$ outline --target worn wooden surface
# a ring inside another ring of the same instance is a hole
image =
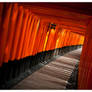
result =
[[[39,70],[34,73],[23,80],[12,88],[13,89],[65,89],[66,87],[67,82],[68,84],[68,80],[74,68],[76,63],[79,62],[81,51],[81,49],[77,49],[77,50],[72,51],[68,53],[63,56],[57,56],[55,60],[46,65]]]

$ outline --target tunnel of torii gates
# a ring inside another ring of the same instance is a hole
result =
[[[58,48],[62,48],[66,46],[83,45],[82,53],[81,55],[79,67],[78,80],[78,89],[92,89],[92,16],[85,14],[80,13],[66,10],[48,7],[39,6],[34,4],[16,3],[0,3],[0,67],[2,68],[4,64],[8,64],[10,61],[13,62],[16,60],[20,60],[25,58],[29,56],[34,56],[39,53],[47,51],[54,50]],[[4,74],[5,72],[3,72],[0,76]],[[7,73],[7,70],[5,70],[6,71]],[[0,81],[2,80],[1,78]],[[85,36],[85,40],[84,38]]]

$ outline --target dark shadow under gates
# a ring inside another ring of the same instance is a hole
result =
[[[81,45],[77,45],[79,46],[69,46],[61,48],[56,48],[58,49],[43,52],[36,54],[38,55],[28,57],[20,60],[14,60],[13,62],[11,61],[7,62],[9,63],[4,63],[2,68],[0,68],[0,77],[2,80],[0,82],[0,88],[3,89],[8,89],[15,85],[28,76],[39,69],[45,65],[46,65],[53,60],[55,60],[56,56],[59,55],[61,56],[68,52],[69,52],[78,48],[81,48]],[[66,88],[75,89],[77,88],[77,84],[71,84],[72,85],[67,85]],[[69,82],[71,83],[72,77],[70,77]],[[74,76],[77,76],[77,71],[75,75],[74,73]],[[75,68],[74,72],[76,70]],[[77,79],[77,77],[74,78]],[[75,80],[76,82],[78,81],[76,80]]]

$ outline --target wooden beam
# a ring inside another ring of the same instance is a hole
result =
[[[71,23],[68,25],[65,24],[67,23],[63,24],[65,23],[62,24],[61,22],[60,24],[56,24],[56,27],[57,25],[59,29],[67,29],[69,32],[69,30],[76,33],[83,35],[85,35],[86,29],[88,28],[85,28],[73,26],[70,25]],[[47,22],[49,21],[45,21],[43,20],[45,24],[49,23],[51,21]],[[56,23],[55,21],[54,23]]]
[[[75,32],[71,30],[71,32],[84,36],[85,36],[85,33],[81,32]]]
[[[86,22],[88,19],[92,17],[92,16],[90,16],[78,13],[73,12],[66,10],[54,8],[43,7],[32,5],[31,4],[28,6],[24,4],[23,6],[26,8],[32,9],[30,10],[34,13],[39,13],[47,15],[48,13],[48,15],[61,17],[62,15],[62,17],[71,19],[75,20],[79,20],[80,21],[81,20]]]
[[[92,3],[91,2],[89,3],[79,3],[75,2],[77,3],[69,2],[70,3],[66,2],[68,3],[64,2],[66,3],[62,2],[64,3],[60,2],[49,2],[51,3],[47,2],[30,2],[26,3],[20,3],[18,4],[23,5],[28,7],[29,5],[29,8],[31,4],[31,6],[35,6],[38,7],[36,6],[45,7],[56,9],[59,9],[60,11],[60,9],[69,11],[79,13],[88,15],[92,15],[92,12],[89,11],[92,11]]]
[[[86,15],[73,12],[68,11],[61,9],[54,9],[56,8],[52,9],[54,8],[43,7],[32,5],[30,3],[30,6],[28,5],[23,4],[23,5],[25,8],[29,8],[32,13],[37,16],[42,20],[45,22],[50,22],[51,24],[51,22],[62,25],[63,28],[67,29],[74,30],[75,33],[77,29],[78,34],[79,33],[82,33],[78,31],[82,31],[83,35],[86,34],[83,32],[85,32],[87,28],[86,29],[87,25],[86,27],[88,20],[88,18],[89,20],[92,16],[90,16]]]
[[[66,27],[61,25],[61,26],[58,27],[59,30],[66,29],[68,30],[66,31],[71,31],[71,32],[79,34],[85,36],[85,32],[87,31],[83,30],[80,30],[75,28],[71,28],[70,26],[70,28],[66,26]]]
[[[60,25],[60,27],[66,29],[71,30],[75,32],[80,32],[78,33],[82,32],[85,33],[86,31],[86,29],[76,27],[65,25]]]
[[[86,29],[86,23],[83,21],[78,21],[71,19],[64,18],[62,17],[58,17],[49,15],[39,14],[41,15],[38,14],[34,14],[37,16],[42,20],[45,22],[52,22],[58,24],[70,26],[77,27],[84,29]]]

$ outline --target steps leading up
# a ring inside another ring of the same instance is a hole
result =
[[[29,76],[13,87],[12,89],[66,89],[66,85],[68,84],[70,85],[72,84],[68,82],[69,79],[74,69],[76,64],[78,63],[80,58],[81,52],[82,49],[79,49],[75,50],[65,54],[64,56],[57,56],[56,59],[51,62],[40,69],[32,74],[32,75]]]

